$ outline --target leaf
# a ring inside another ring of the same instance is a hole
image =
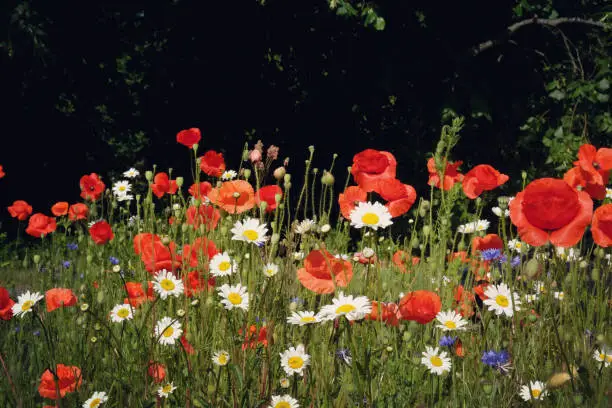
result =
[[[558,89],[555,90],[549,94],[550,97],[554,99],[559,101],[565,98],[565,93],[562,91]]]
[[[377,17],[375,22],[374,24],[374,28],[379,31],[381,31],[385,29],[386,23],[383,17]]]
[[[600,80],[597,85],[600,90],[604,91],[609,89],[610,85],[608,79],[603,78],[605,79]]]

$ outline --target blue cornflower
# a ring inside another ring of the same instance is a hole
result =
[[[518,256],[516,256],[512,258],[510,262],[511,267],[514,267],[512,268],[519,266],[521,263],[521,258]]]
[[[352,361],[352,357],[349,349],[347,348],[343,348],[345,349],[340,349],[336,352],[336,356],[340,359],[344,361],[347,365],[351,365]]]
[[[111,264],[114,265],[118,265],[120,262],[118,258],[111,256],[109,259]]]
[[[35,330],[34,332],[33,330],[33,335],[36,336],[40,336],[40,332],[39,330]]]
[[[504,254],[502,254],[497,260],[500,265],[506,263],[508,259],[506,255]]]
[[[498,259],[501,255],[501,253],[500,249],[492,248],[491,249],[487,249],[483,250],[480,251],[481,255],[483,261],[489,261]]]
[[[297,297],[294,297],[289,300],[293,303],[299,304],[303,304],[303,300],[301,298]]]
[[[504,350],[497,352],[493,350],[489,351],[485,351],[482,356],[481,361],[485,364],[491,367],[499,370],[500,372],[505,373],[511,368],[509,363],[510,357],[508,352]]]
[[[443,347],[449,347],[453,346],[457,338],[457,337],[446,336],[442,336],[440,340],[439,341],[439,345]]]
[[[68,261],[65,261],[62,263],[63,267],[67,269],[70,268],[71,264],[71,261],[67,260]]]
[[[78,244],[76,243],[68,243],[67,246],[68,249],[71,250],[77,250],[78,248]]]

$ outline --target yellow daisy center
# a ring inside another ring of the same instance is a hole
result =
[[[34,303],[34,301],[30,300],[24,302],[21,308],[22,311],[25,312],[29,310],[30,310]]]
[[[273,275],[275,273],[274,269],[270,268],[269,267],[266,271],[267,274],[269,275]]]
[[[225,365],[227,362],[227,355],[224,353],[223,353],[219,355],[218,359],[218,363],[221,365]]]
[[[118,190],[120,191],[124,191],[126,190],[126,186],[120,185],[122,186],[119,186]]]
[[[240,294],[233,292],[227,296],[227,297],[230,302],[234,305],[237,305],[242,303],[242,298]]]
[[[309,323],[317,321],[316,320],[314,317],[310,316],[304,316],[302,317],[301,318],[301,322]]]
[[[441,358],[437,356],[432,356],[430,359],[431,364],[436,367],[441,367],[443,364],[443,362]]]
[[[122,308],[117,311],[117,316],[123,319],[127,318],[128,317],[130,312],[129,309],[125,308]]]
[[[160,286],[166,291],[171,291],[175,289],[175,283],[170,279],[163,279],[162,281],[161,279]]]
[[[162,336],[167,338],[172,336],[174,332],[174,328],[171,326],[169,326],[163,331]]]
[[[92,400],[89,405],[90,408],[97,408],[101,403],[102,402],[101,399],[97,398],[96,398]]]
[[[165,393],[170,393],[172,390],[172,385],[170,384],[168,384],[166,385],[162,388],[162,391]]]
[[[541,394],[542,391],[539,389],[537,389],[533,388],[531,392],[533,397],[536,398],[538,398]]]
[[[224,261],[220,263],[218,267],[219,269],[220,270],[224,272],[231,268],[231,263],[227,261]]]
[[[336,309],[336,314],[346,314],[355,310],[356,310],[356,307],[354,305],[350,304],[346,304],[341,306]]]
[[[509,303],[509,301],[507,297],[503,295],[497,295],[495,299],[496,303],[500,306],[506,308],[504,307],[508,307]]]
[[[612,363],[612,355],[606,355],[605,358],[606,362],[611,363]]]
[[[243,232],[243,236],[247,238],[247,240],[252,241],[254,241],[258,239],[259,234],[254,230],[246,230]]]
[[[456,329],[456,327],[457,327],[455,322],[451,320],[449,320],[445,322],[444,325],[445,326],[449,329]]]
[[[379,217],[377,214],[373,213],[366,213],[366,214],[362,216],[362,222],[365,224],[370,225],[374,225],[378,223],[379,221]]]
[[[288,364],[290,368],[294,369],[298,369],[302,367],[304,362],[304,360],[299,356],[293,356],[288,359]]]
[[[291,408],[290,404],[284,401],[280,401],[282,402],[277,403],[274,408]]]

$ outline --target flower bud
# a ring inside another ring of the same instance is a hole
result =
[[[184,178],[182,177],[177,177],[175,180],[176,183],[179,188],[183,186],[184,180]]]
[[[275,233],[271,235],[271,242],[272,244],[276,244],[278,243],[280,239],[280,235],[276,233]]]
[[[261,201],[259,205],[259,206],[261,210],[261,211],[265,211],[267,209],[268,203],[265,201]]]
[[[321,226],[320,230],[322,233],[326,233],[330,231],[331,230],[331,226],[328,224],[323,224],[325,225]]]
[[[422,231],[423,231],[423,235],[426,237],[430,234],[431,230],[431,227],[428,225],[424,225]]]
[[[314,153],[315,149],[316,148],[312,145],[308,147],[308,149],[311,154]]]
[[[525,265],[523,269],[523,274],[525,278],[530,279],[534,279],[541,273],[542,269],[541,265],[539,263],[536,259],[530,259]]]
[[[153,172],[151,171],[146,171],[145,173],[145,177],[147,181],[151,182],[153,179]]]
[[[282,198],[282,194],[275,194],[275,203],[278,204],[280,203]]]
[[[324,185],[331,186],[335,183],[335,179],[333,175],[329,172],[328,171],[324,171],[323,175],[321,178],[321,183]]]
[[[80,310],[84,312],[88,310],[89,309],[89,305],[90,304],[85,303],[81,304],[80,309]]]
[[[184,309],[178,309],[177,311],[177,315],[178,317],[182,317],[185,316],[186,313]]]
[[[251,170],[249,169],[243,169],[243,175],[246,181],[247,180],[249,179],[251,174]]]
[[[273,173],[274,178],[279,181],[283,179],[286,174],[286,170],[283,166],[276,168]]]
[[[198,143],[194,143],[192,147],[192,149],[196,152],[197,152],[199,145]]]
[[[38,265],[41,259],[40,255],[37,254],[33,256],[33,260],[36,265]]]

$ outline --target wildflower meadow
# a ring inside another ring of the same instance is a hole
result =
[[[610,407],[612,387],[612,340],[610,336],[612,215],[611,193],[606,187],[612,166],[612,149],[585,144],[577,151],[573,168],[558,178],[522,179],[522,190],[500,193],[510,178],[490,163],[465,169],[453,153],[464,120],[458,118],[443,128],[433,156],[422,159],[429,171],[429,191],[417,193],[408,180],[396,179],[397,159],[392,152],[369,149],[355,153],[349,169],[335,167],[336,154],[327,154],[330,163],[323,171],[311,167],[316,147],[308,147],[304,171],[287,172],[296,158],[281,159],[279,148],[258,142],[229,158],[206,148],[206,139],[196,127],[179,131],[175,141],[185,146],[183,160],[192,161],[192,174],[174,174],[171,169],[127,168],[118,179],[107,179],[93,172],[73,181],[81,201],[50,203],[48,208],[33,208],[20,197],[8,209],[18,231],[17,239],[2,247],[0,295],[0,405],[4,407],[405,407],[424,406],[463,407],[564,406]],[[9,167],[0,176],[13,177]]]

